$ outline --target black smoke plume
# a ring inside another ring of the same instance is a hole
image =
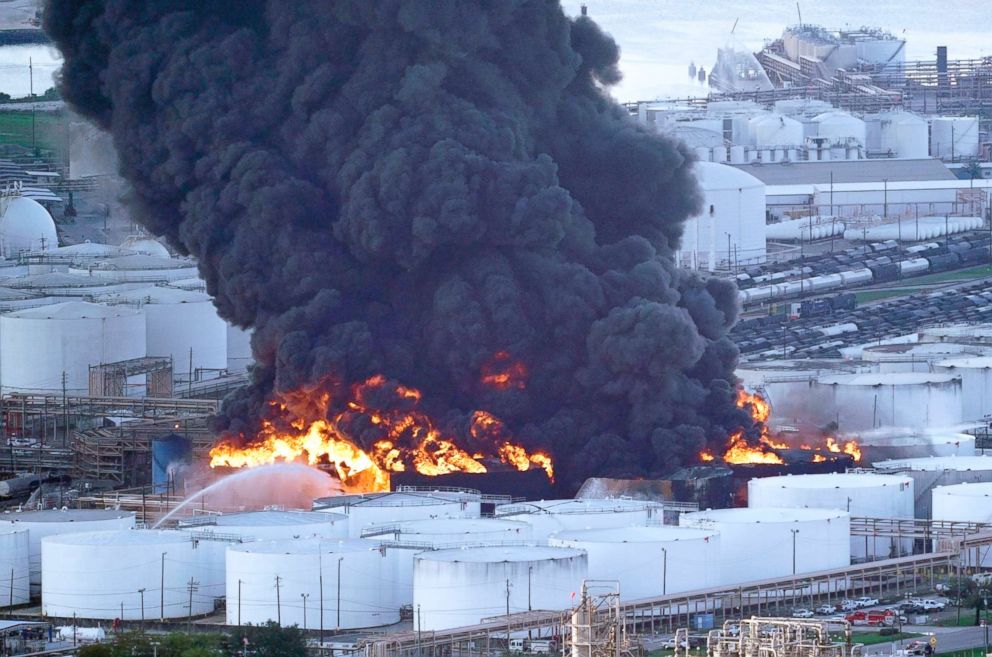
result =
[[[522,444],[551,449],[565,487],[574,488],[587,475],[649,476],[694,459],[701,446],[724,443],[727,430],[747,422],[734,404],[734,368],[738,353],[726,334],[736,315],[734,288],[677,269],[672,259],[685,221],[702,203],[685,146],[641,129],[603,90],[619,79],[617,45],[588,18],[569,19],[552,0],[154,0],[48,0],[44,27],[65,57],[60,90],[72,107],[112,134],[123,174],[133,187],[140,222],[196,258],[222,316],[254,331],[252,384],[225,402],[220,428],[250,437],[273,394],[328,380],[351,384],[376,373],[423,391],[425,404],[449,432],[463,431],[469,412],[483,408],[503,419]],[[527,386],[498,389],[480,385],[480,371],[500,351],[528,365]]]

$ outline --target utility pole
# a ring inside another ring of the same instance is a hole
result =
[[[337,589],[336,612],[337,616],[336,627],[336,632],[340,632],[341,627],[341,565],[344,557],[339,557],[337,561]]]
[[[192,633],[192,626],[193,606],[192,602],[193,598],[193,592],[198,589],[199,582],[191,577],[187,585],[189,597],[188,607],[189,611],[188,622],[188,632]]]
[[[164,622],[164,592],[165,558],[167,553],[163,552],[161,555],[161,563],[160,586],[160,622]]]
[[[241,624],[241,612],[242,590],[242,581],[240,578],[238,581],[238,593],[237,616],[237,624],[240,628]]]
[[[34,100],[33,85],[33,59],[29,57],[29,95],[31,99],[31,117],[32,139],[32,151],[36,153],[37,152],[36,139],[36,104]]]
[[[667,548],[661,548],[663,555],[662,587],[662,595],[667,595]]]
[[[796,573],[796,538],[799,531],[798,529],[790,529],[792,536],[792,574],[795,575]]]
[[[509,649],[510,635],[510,599],[511,583],[509,577],[506,581],[506,613],[507,635],[507,649]]]
[[[528,611],[532,611],[531,594],[531,584],[532,572],[533,566],[528,566]]]
[[[141,622],[142,631],[144,631],[145,615],[144,594],[146,590],[145,588],[140,588],[138,591],[140,596]]]
[[[275,577],[275,586],[277,601],[277,625],[281,628],[281,602],[280,589],[281,577],[277,575]]]
[[[303,629],[305,633],[307,629],[307,598],[309,597],[309,593],[300,593],[301,597],[303,601]]]

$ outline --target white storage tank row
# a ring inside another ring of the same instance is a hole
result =
[[[876,470],[883,473],[895,473],[913,478],[916,502],[915,509],[915,517],[928,520],[932,517],[932,493],[935,488],[965,483],[983,483],[992,482],[992,456],[981,455],[977,456],[947,456],[893,459],[873,463]]]
[[[914,493],[913,480],[908,476],[852,473],[792,475],[751,479],[748,484],[748,506],[753,509],[787,507],[791,508],[839,510],[860,517],[909,519],[914,517]],[[913,541],[901,541],[887,537],[877,537],[867,541],[861,537],[850,537],[850,555],[856,558],[887,558],[910,553]]]

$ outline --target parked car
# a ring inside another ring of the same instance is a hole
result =
[[[909,602],[919,607],[924,611],[939,611],[945,609],[946,605],[943,601],[927,598],[921,598],[917,599],[913,599]]]
[[[859,608],[859,607],[854,601],[846,599],[840,602],[839,609],[842,611],[853,611]]]
[[[856,599],[855,598],[854,603],[860,608],[874,606],[879,604],[879,600],[871,597],[864,596]]]
[[[793,610],[792,615],[795,618],[811,618],[814,616],[814,612],[808,609],[801,608]]]
[[[831,615],[836,613],[837,609],[834,605],[825,604],[821,605],[814,610],[815,613],[819,615]]]

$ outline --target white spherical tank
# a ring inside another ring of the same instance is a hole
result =
[[[444,492],[390,492],[326,497],[314,501],[314,511],[341,513],[349,517],[349,536],[357,539],[368,527],[390,525],[404,521],[440,518],[479,518],[481,510],[481,497],[477,494],[465,492],[450,493]]]
[[[77,533],[45,537],[42,541],[42,613],[47,616],[111,620],[141,620],[143,611],[146,618],[174,618],[205,614],[214,611],[215,597],[201,592],[199,586],[207,577],[210,564],[204,562],[204,549],[188,533],[168,530],[125,530]],[[192,585],[192,614],[190,610],[190,589]]]
[[[70,394],[87,393],[89,384],[89,366],[146,356],[145,317],[141,311],[123,307],[110,307],[85,302],[73,301],[13,312],[0,316],[0,378],[4,391],[61,390],[64,386]]]
[[[533,526],[533,539],[541,541],[558,532],[569,530],[644,526],[654,519],[661,521],[662,507],[654,502],[623,499],[564,499],[499,505],[495,510],[496,517],[521,521]]]
[[[2,527],[0,531],[0,591],[4,592],[4,601],[8,606],[28,603],[30,599],[29,550],[29,535],[27,530]]]
[[[885,426],[908,427],[946,427],[960,423],[962,419],[962,395],[960,378],[946,374],[910,373],[891,373],[887,374],[859,374],[824,377],[813,385],[817,393],[825,392],[828,405],[824,410],[846,432],[867,430]]]
[[[346,538],[348,534],[348,516],[342,514],[299,511],[286,511],[266,510],[203,516],[197,516],[179,523],[179,529],[199,534],[210,534],[232,536],[254,540],[287,540],[316,537],[337,538]]]
[[[882,473],[896,473],[911,477],[914,482],[914,495],[916,499],[915,517],[925,519],[932,518],[931,492],[934,487],[952,485],[962,483],[975,483],[992,482],[992,456],[982,455],[978,456],[953,456],[893,459],[873,463],[876,470]]]
[[[750,508],[787,507],[792,508],[839,509],[857,517],[910,519],[914,517],[914,492],[913,481],[909,476],[853,473],[832,473],[826,474],[792,475],[751,479],[748,484],[748,503]],[[866,541],[861,537],[851,537],[851,555],[855,558],[900,556],[912,550],[912,540],[902,541],[888,537],[877,537]]]
[[[720,538],[719,561],[716,566],[723,586],[786,576],[801,573],[838,568],[850,565],[850,515],[845,511],[818,509],[781,508],[735,508],[710,510],[681,514],[679,526],[719,532]]]
[[[614,528],[566,531],[550,536],[548,545],[583,550],[588,554],[588,573],[590,579],[619,581],[621,598],[625,600],[649,597],[717,586],[721,583],[719,573],[720,554],[719,535],[716,531],[668,526]]]
[[[732,166],[709,162],[697,162],[694,167],[704,197],[701,213],[687,220],[682,237],[680,264],[697,269],[714,269],[765,261],[765,185],[755,177]]]
[[[420,554],[414,560],[414,626],[430,631],[477,624],[484,618],[505,614],[508,606],[510,614],[534,609],[557,610],[569,608],[587,575],[587,557],[583,551],[557,547],[484,547],[434,551]]]
[[[981,420],[992,412],[992,355],[982,357],[968,357],[947,359],[935,363],[934,371],[960,377],[962,390],[962,419],[966,421]]]
[[[172,357],[174,376],[189,377],[191,364],[194,371],[201,368],[218,370],[227,368],[227,324],[218,315],[210,296],[202,292],[186,291],[163,286],[149,286],[126,291],[107,297],[103,301],[128,304],[141,309],[146,317],[146,348],[149,356]]]
[[[979,143],[979,126],[977,117],[937,117],[931,120],[930,131],[930,153],[933,157],[956,160],[978,156]]]
[[[321,617],[325,629],[351,629],[388,625],[400,621],[399,606],[395,604],[392,588],[395,584],[397,549],[381,547],[377,542],[358,539],[336,540],[303,539],[292,541],[265,541],[232,546],[227,551],[227,580],[226,611],[228,625],[261,624],[278,621],[284,626],[295,625],[309,630],[320,629]]]
[[[764,148],[778,146],[792,146],[801,145],[804,140],[802,124],[796,120],[780,114],[766,114],[751,118],[749,122],[749,130],[755,146],[759,148]]]
[[[33,594],[39,592],[42,579],[41,556],[41,540],[47,536],[84,532],[132,529],[135,525],[135,514],[131,512],[96,509],[68,509],[62,510],[28,511],[14,513],[8,512],[0,515],[0,528],[10,527],[28,530],[30,559],[30,578]]]
[[[839,144],[845,144],[852,142],[862,147],[866,146],[866,130],[864,121],[845,112],[833,111],[821,114],[813,118],[812,122],[816,125],[817,137],[826,138],[826,145]]]
[[[6,258],[14,258],[24,252],[52,250],[58,247],[58,239],[55,224],[50,214],[41,204],[30,198],[18,196],[0,199],[0,255]]]
[[[131,236],[124,240],[121,246],[135,253],[164,258],[169,258],[171,255],[166,247],[160,242],[154,238],[141,236]]]

